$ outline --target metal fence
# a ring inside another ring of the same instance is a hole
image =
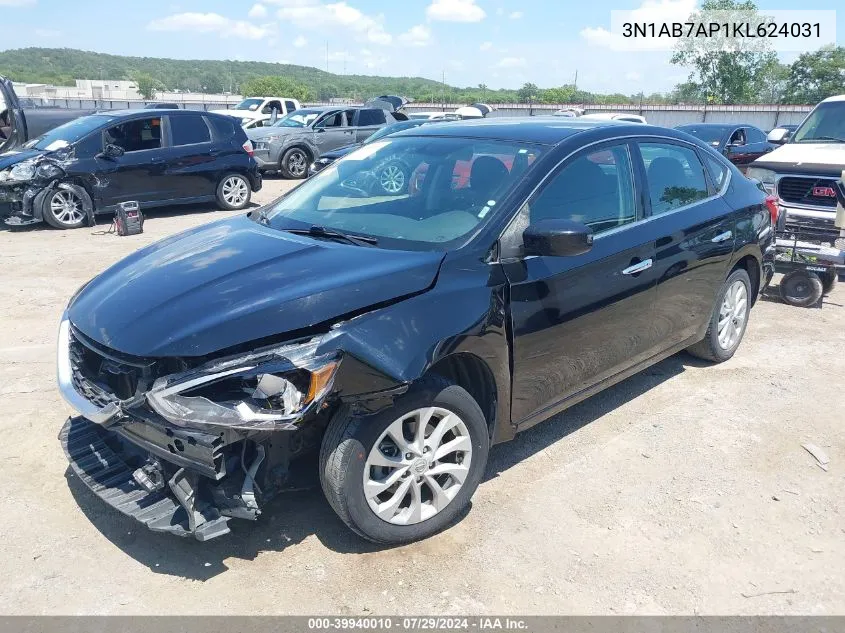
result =
[[[549,115],[562,108],[575,107],[583,109],[586,113],[623,112],[641,115],[651,124],[667,127],[673,127],[684,124],[705,122],[712,123],[742,123],[756,126],[767,131],[779,125],[800,123],[812,109],[810,105],[651,105],[647,104],[637,105],[626,104],[612,105],[569,105],[527,104],[496,104],[494,111],[487,117],[532,116]],[[129,101],[78,99],[46,99],[47,104],[58,107],[76,109],[139,109],[154,101]],[[413,103],[404,108],[408,113],[431,111],[452,111],[456,106],[430,103]],[[233,104],[221,102],[197,102],[185,101],[181,106],[190,110],[205,110],[226,109]],[[325,106],[338,104],[312,103],[307,106]]]

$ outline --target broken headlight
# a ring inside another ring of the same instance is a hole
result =
[[[0,173],[0,183],[13,182],[25,182],[30,180],[34,177],[36,170],[35,163],[32,161],[26,161],[16,164],[10,168],[1,172]]]
[[[156,412],[174,424],[182,426],[213,426],[245,430],[279,430],[294,429],[299,418],[310,409],[320,403],[329,391],[339,362],[336,356],[314,356],[320,340],[315,339],[304,343],[272,348],[210,363],[192,371],[159,378],[147,395],[147,401]]]

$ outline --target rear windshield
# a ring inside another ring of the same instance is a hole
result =
[[[117,117],[106,115],[92,115],[79,118],[64,124],[27,143],[24,147],[47,151],[59,150],[81,139],[92,132],[112,121],[116,120]]]

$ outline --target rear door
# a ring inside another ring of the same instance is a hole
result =
[[[647,184],[646,214],[654,228],[656,240],[656,254],[654,270],[658,282],[654,314],[655,333],[670,346],[680,343],[702,331],[711,315],[716,295],[725,278],[734,247],[734,213],[721,196],[729,184],[730,170],[716,157],[680,141],[659,139],[652,141],[642,141],[637,144]],[[707,173],[703,161],[712,169],[713,176]]]
[[[176,114],[172,114],[167,117],[168,145],[163,151],[167,161],[166,176],[171,182],[172,196],[177,199],[191,198],[214,195],[217,183],[217,155],[210,128],[205,117],[201,113],[187,112]]]
[[[384,110],[375,108],[364,108],[358,111],[358,119],[355,132],[356,142],[361,144],[374,133],[387,123],[386,115]]]
[[[525,427],[558,411],[566,401],[651,356],[661,344],[652,327],[652,308],[657,294],[653,227],[642,219],[643,209],[637,183],[640,176],[635,168],[635,149],[627,142],[617,141],[586,149],[567,160],[523,206],[518,224],[523,227],[547,218],[569,219],[589,225],[595,234],[592,250],[574,257],[527,256],[501,260],[510,284],[510,313],[513,341],[513,383],[512,418]]]
[[[0,152],[12,149],[24,144],[28,139],[26,120],[17,96],[10,80],[0,77]]]

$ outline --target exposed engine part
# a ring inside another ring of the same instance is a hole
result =
[[[241,492],[241,499],[248,510],[253,511],[256,515],[260,513],[255,497],[254,489],[257,485],[255,481],[256,474],[265,456],[265,449],[260,443],[256,448],[256,456],[246,473]]]
[[[163,489],[165,485],[165,477],[160,463],[156,461],[151,461],[133,472],[133,479],[146,490],[152,492]]]

